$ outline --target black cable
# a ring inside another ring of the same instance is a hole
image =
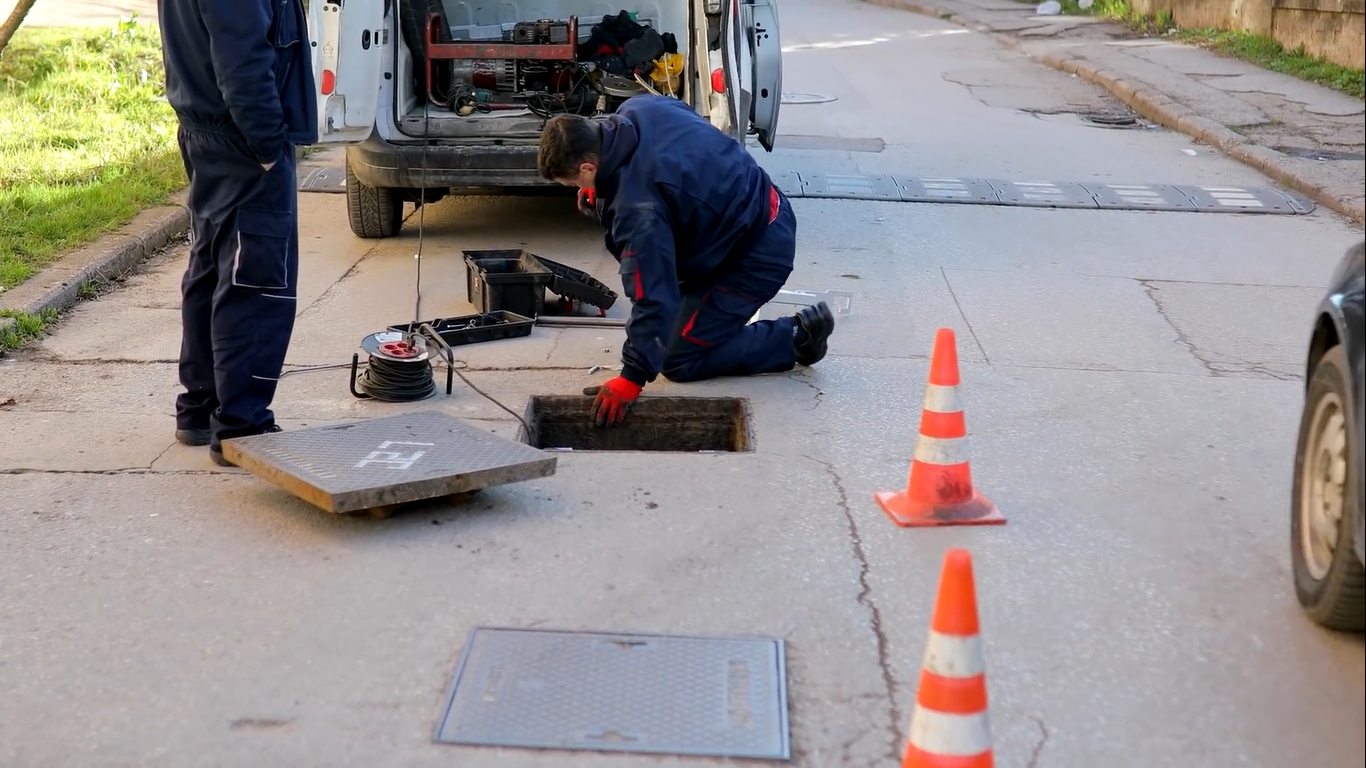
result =
[[[364,369],[356,378],[356,387],[361,393],[376,400],[395,403],[410,402],[427,399],[436,394],[436,386],[432,366],[428,360],[414,361],[396,361],[371,355]]]

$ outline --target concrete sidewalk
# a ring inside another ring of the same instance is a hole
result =
[[[1087,17],[1037,15],[1034,5],[1008,0],[866,0],[871,3],[938,17],[975,30],[994,34],[1002,43],[1044,63],[1103,86],[1145,119],[1182,132],[1249,165],[1361,224],[1364,218],[1363,204],[1366,176],[1363,101],[1294,77],[1270,71],[1168,38],[1145,37],[1121,25]]]

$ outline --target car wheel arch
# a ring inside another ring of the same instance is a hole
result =
[[[1330,314],[1326,312],[1321,312],[1315,324],[1309,347],[1304,378],[1304,386],[1307,392],[1314,372],[1319,362],[1327,351],[1340,343],[1341,338],[1336,323]]]

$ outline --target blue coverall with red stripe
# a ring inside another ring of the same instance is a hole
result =
[[[597,215],[606,230],[606,246],[619,263],[623,286],[633,305],[623,349],[623,377],[641,386],[662,375],[675,382],[792,370],[796,362],[795,317],[746,322],[782,288],[794,265],[796,224],[791,205],[741,144],[723,134],[678,99],[648,95],[631,98],[603,123],[603,143],[595,185]]]

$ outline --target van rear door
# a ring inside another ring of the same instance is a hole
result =
[[[782,57],[778,19],[777,0],[746,0],[741,3],[742,26],[748,39],[747,46],[751,62],[750,105],[748,116],[762,146],[768,151],[772,151],[776,140],[782,88]]]
[[[728,0],[723,17],[721,48],[726,72],[727,95],[738,135],[754,132],[765,149],[771,152],[774,146],[781,103],[782,64],[776,0]]]
[[[355,143],[366,140],[374,129],[379,99],[384,60],[383,53],[388,44],[388,33],[384,26],[385,0],[312,0],[309,4],[308,14],[313,66],[318,93],[318,144]]]

